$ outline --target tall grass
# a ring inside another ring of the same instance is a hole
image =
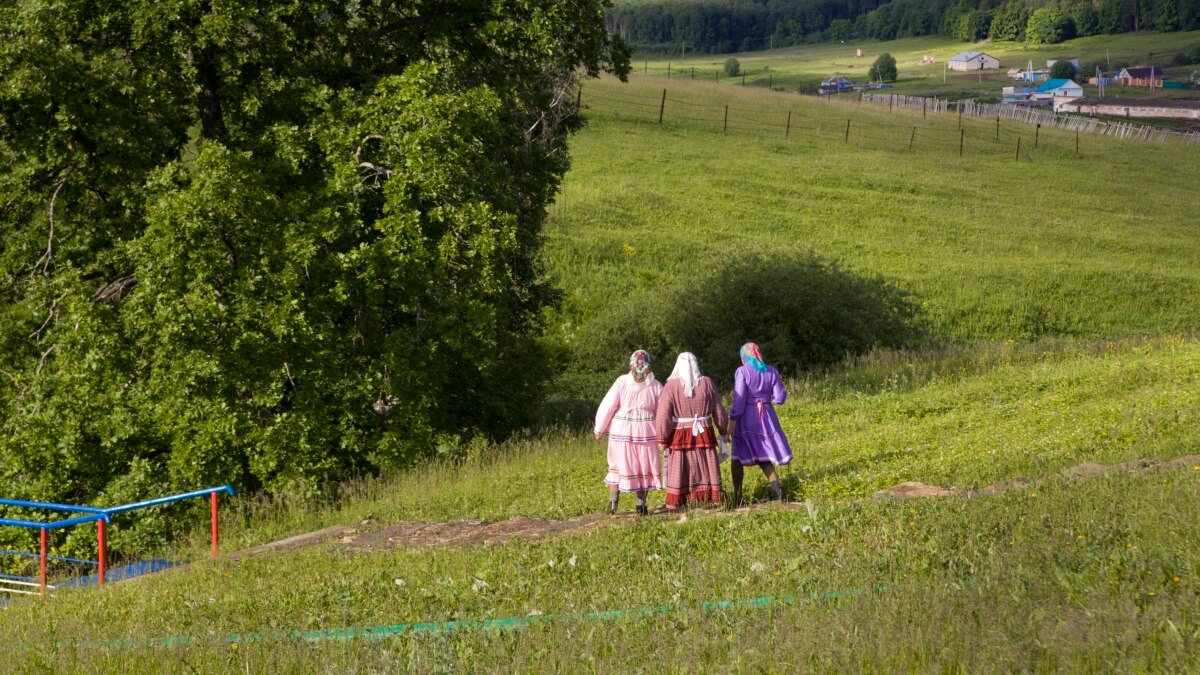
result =
[[[572,167],[546,233],[550,267],[568,293],[552,334],[568,344],[589,338],[588,322],[612,299],[661,288],[740,249],[814,251],[866,276],[881,275],[922,299],[937,336],[954,342],[1052,337],[1106,337],[1191,329],[1200,324],[1200,242],[1188,197],[1200,161],[1194,148],[1136,144],[1105,138],[1084,138],[1082,159],[1074,157],[1074,134],[1042,129],[1040,150],[1015,163],[1009,142],[1034,130],[1007,122],[998,145],[991,122],[969,121],[968,153],[957,155],[957,121],[953,116],[922,119],[920,111],[885,112],[874,107],[818,103],[804,97],[688,83],[668,84],[668,106],[723,106],[770,115],[782,125],[789,108],[810,127],[783,139],[783,129],[721,131],[720,123],[681,119],[657,125],[657,110],[620,103],[661,99],[661,85],[604,81],[584,88],[584,101],[595,98],[587,129],[575,138]],[[912,127],[954,136],[953,148],[932,145],[906,150]],[[846,119],[851,119],[850,143],[845,142]]]
[[[9,608],[0,629],[3,658],[20,669],[147,671],[440,670],[804,670],[1113,670],[1186,671],[1195,668],[1200,626],[1200,536],[1199,468],[1187,471],[1049,483],[984,499],[877,502],[697,519],[685,524],[653,519],[584,536],[460,551],[407,551],[355,556],[316,550],[206,565],[125,584],[62,595],[52,603],[22,602]],[[337,640],[337,629],[535,616],[525,628],[410,631],[382,639]],[[305,630],[316,642],[286,637]]]

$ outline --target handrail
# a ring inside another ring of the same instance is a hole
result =
[[[223,492],[233,496],[235,492],[229,484],[224,486],[209,488],[158,498],[112,507],[104,508],[86,507],[87,509],[109,514],[115,514],[143,508],[181,501],[187,499]]]
[[[86,523],[100,521],[106,522],[111,522],[111,518],[108,513],[99,512],[59,521],[47,522],[32,521],[16,519],[8,519],[0,518],[0,526],[4,525],[34,529],[40,529],[51,530]]]
[[[9,499],[0,499],[0,506],[9,506],[38,509],[71,513],[104,513],[103,509],[93,507],[33,501]]]
[[[8,499],[0,499],[0,506],[10,506],[71,513],[84,513],[84,515],[53,522],[41,522],[29,520],[0,518],[0,526],[12,526],[40,530],[40,550],[37,555],[0,549],[0,553],[39,558],[39,575],[37,585],[43,595],[46,589],[55,587],[46,583],[46,563],[51,560],[67,562],[98,565],[98,584],[104,586],[106,573],[106,526],[115,514],[172,503],[207,495],[211,498],[212,556],[216,559],[218,552],[218,493],[235,494],[234,490],[229,484],[105,508]],[[84,560],[48,555],[48,533],[53,530],[96,521],[99,557],[98,561]],[[26,582],[4,580],[0,577],[0,581],[21,584]],[[0,587],[0,591],[8,590]]]
[[[51,560],[81,564],[98,565],[100,561],[57,556],[47,555],[47,560]],[[0,555],[12,555],[20,557],[39,558],[39,554],[27,552],[7,550],[0,550]],[[5,577],[1,573],[0,578]]]

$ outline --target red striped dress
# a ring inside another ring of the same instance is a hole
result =
[[[674,508],[692,501],[719,503],[722,498],[721,478],[716,450],[718,433],[724,436],[728,429],[728,418],[715,384],[706,376],[701,376],[694,388],[692,397],[687,397],[682,381],[677,379],[668,380],[659,399],[656,415],[656,427],[659,437],[666,439],[665,443],[670,451],[667,459],[666,503],[669,508]]]

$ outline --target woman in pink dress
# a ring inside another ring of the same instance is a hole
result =
[[[608,435],[607,463],[608,471],[605,481],[609,487],[610,497],[608,513],[616,513],[620,492],[635,492],[637,499],[637,513],[645,516],[648,512],[646,501],[647,490],[661,490],[661,472],[654,418],[658,400],[663,388],[651,371],[649,354],[639,349],[630,356],[628,373],[617,378],[599,406],[594,427],[595,438],[599,440]]]

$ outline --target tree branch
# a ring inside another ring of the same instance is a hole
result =
[[[42,256],[36,261],[34,266],[35,270],[40,264],[42,267],[42,272],[44,275],[48,273],[48,267],[51,261],[53,252],[53,244],[55,233],[55,215],[56,203],[60,192],[67,182],[72,173],[77,168],[73,165],[64,170],[62,174],[56,182],[51,198],[48,211],[49,219],[49,229],[47,245],[46,249]]]

